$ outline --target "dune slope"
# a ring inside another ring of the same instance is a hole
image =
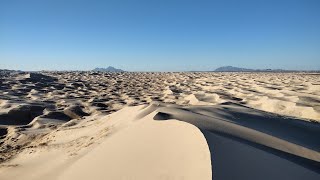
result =
[[[211,171],[210,154],[208,146],[204,137],[200,130],[191,124],[179,121],[162,122],[152,120],[157,112],[154,111],[147,115],[142,117],[139,115],[146,113],[142,106],[138,106],[123,109],[109,116],[93,116],[74,126],[64,126],[54,131],[43,137],[38,137],[32,145],[19,152],[17,156],[2,164],[0,170],[0,178],[4,180],[21,179],[31,180],[42,179],[76,180],[87,179],[180,179],[211,179]]]

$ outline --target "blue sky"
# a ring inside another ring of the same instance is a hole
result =
[[[230,65],[251,68],[275,68],[313,70],[320,70],[320,0],[225,0],[195,0],[191,1],[187,0],[27,0],[0,0],[0,68],[30,70],[88,70],[98,67],[106,67],[110,65],[130,71],[174,71],[197,70],[213,70],[220,66]]]

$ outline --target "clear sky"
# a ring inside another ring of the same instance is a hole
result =
[[[315,70],[320,70],[320,0],[206,0],[71,0],[0,0],[0,68],[28,70],[90,70],[96,67],[106,67],[110,65],[130,71],[174,71],[197,70],[213,70],[220,66],[230,65],[251,68],[273,68]]]

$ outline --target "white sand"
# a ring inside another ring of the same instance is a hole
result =
[[[48,72],[41,74],[27,73],[7,75],[0,78],[0,179],[7,180],[23,179],[30,180],[46,179],[50,180],[113,179],[202,179],[284,179],[320,179],[320,145],[318,138],[320,131],[320,81],[319,74],[287,73],[102,73],[80,72]]]

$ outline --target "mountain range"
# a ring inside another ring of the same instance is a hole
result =
[[[124,72],[124,70],[115,68],[111,66],[110,66],[106,68],[96,68],[91,71],[104,72]]]

